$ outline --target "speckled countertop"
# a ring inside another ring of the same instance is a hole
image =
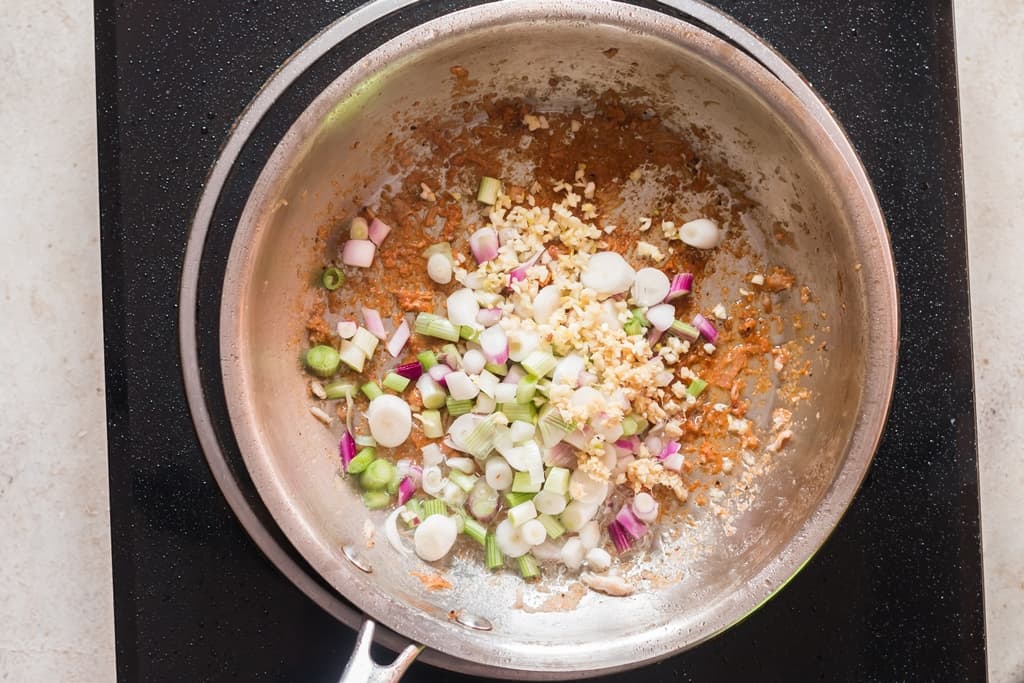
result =
[[[12,680],[106,681],[114,678],[112,595],[111,591],[97,210],[92,16],[90,3],[67,0],[8,0],[0,14],[0,61],[6,76],[0,80],[0,131],[4,152],[0,168],[0,353],[8,389],[0,397],[0,631],[0,678]],[[990,678],[997,682],[1024,682],[1024,538],[1018,492],[1024,488],[1024,424],[1016,387],[1024,376],[1024,276],[1018,265],[1024,261],[1024,197],[1017,188],[1024,155],[1024,11],[1018,0],[978,0],[956,4],[966,177],[981,479]]]

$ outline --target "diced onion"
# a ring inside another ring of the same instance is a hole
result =
[[[654,329],[662,332],[668,329],[672,324],[675,318],[675,308],[670,304],[658,304],[649,308],[646,314],[646,318],[650,322]]]
[[[405,556],[410,553],[402,541],[397,529],[397,519],[406,509],[403,504],[390,513],[385,522],[384,526],[385,536],[392,547],[401,555]]]
[[[484,227],[473,233],[469,238],[470,248],[477,263],[483,263],[492,260],[497,256],[499,247],[498,236],[494,229],[490,227]]]
[[[402,444],[409,436],[412,424],[411,411],[408,404],[399,397],[388,394],[384,394],[371,401],[366,414],[371,433],[379,445],[386,447],[396,447]]]
[[[405,346],[410,339],[411,333],[407,322],[404,319],[393,334],[391,338],[386,345],[388,351],[394,358],[398,358],[401,354]]]
[[[484,369],[487,362],[482,352],[475,349],[470,349],[463,355],[462,362],[463,369],[467,374],[474,375],[480,374]]]
[[[450,322],[457,326],[467,325],[472,327],[476,322],[476,316],[479,311],[479,307],[474,290],[467,288],[464,288],[454,291],[446,300],[447,316]]]
[[[448,374],[444,377],[447,388],[452,399],[457,400],[470,400],[476,398],[479,392],[479,388],[469,377],[464,371],[456,371]]]
[[[391,231],[391,227],[378,218],[374,218],[370,223],[368,227],[368,237],[375,245],[380,246],[381,244]]]
[[[632,287],[632,297],[635,303],[641,306],[653,306],[661,302],[669,293],[671,284],[667,276],[660,269],[648,267],[637,271]]]
[[[577,532],[581,530],[583,526],[593,518],[597,511],[597,504],[590,504],[577,500],[569,502],[559,517],[561,522],[569,532]]]
[[[372,265],[376,250],[374,243],[368,240],[360,240],[350,239],[344,244],[342,255],[342,260],[345,265],[364,268],[368,268]]]

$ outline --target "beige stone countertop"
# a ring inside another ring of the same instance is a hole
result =
[[[115,677],[103,379],[94,95],[92,3],[84,0],[5,0],[0,6],[0,319],[0,372],[5,388],[0,399],[0,681],[112,682]],[[1024,676],[1024,508],[1024,398],[1024,217],[1024,0],[963,0],[956,3],[978,414],[989,670],[994,683],[1022,683]]]

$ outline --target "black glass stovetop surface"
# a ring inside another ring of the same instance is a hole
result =
[[[951,3],[898,0],[865,2],[722,0],[713,3],[754,29],[803,72],[843,122],[872,179],[892,232],[901,296],[901,353],[892,415],[868,478],[833,536],[800,574],[764,607],[717,639],[659,664],[600,680],[623,681],[827,680],[832,681],[960,681],[985,679],[985,653],[976,448],[958,110]],[[299,592],[263,555],[242,529],[219,492],[197,443],[184,395],[177,340],[177,296],[188,226],[205,178],[235,118],[279,64],[319,30],[357,4],[338,0],[96,0],[96,18],[103,285],[117,665],[121,681],[337,681],[351,651],[355,635]],[[462,681],[471,679],[417,663],[406,681]]]

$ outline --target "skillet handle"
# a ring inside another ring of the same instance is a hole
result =
[[[378,665],[372,658],[370,652],[376,622],[367,619],[360,629],[354,651],[343,673],[339,683],[397,683],[414,660],[422,650],[424,646],[411,644],[390,664],[385,666]]]

